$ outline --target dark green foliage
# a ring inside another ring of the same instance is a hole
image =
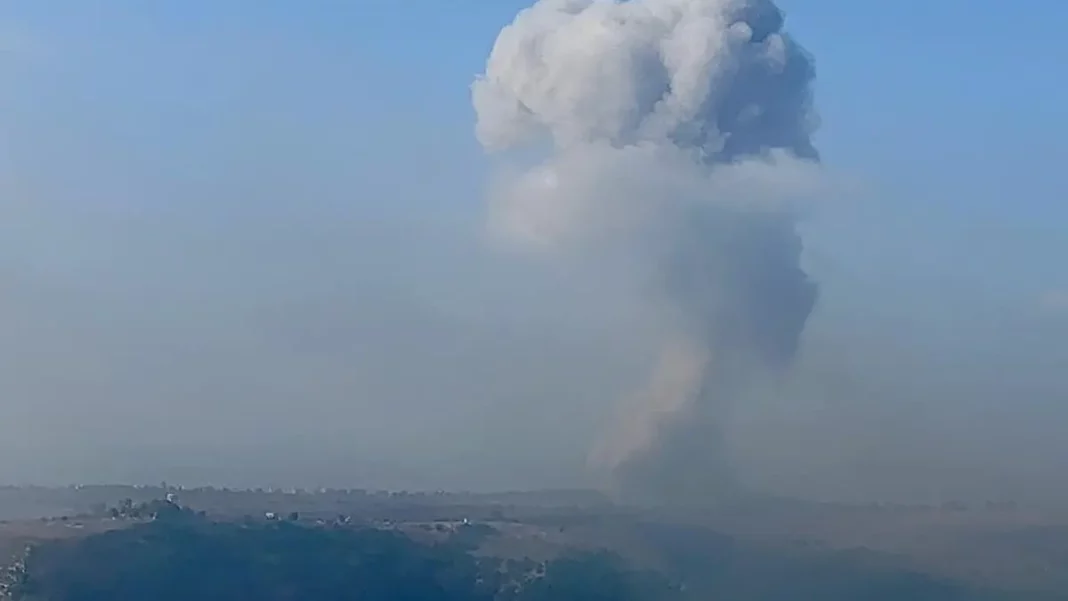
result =
[[[450,543],[468,550],[475,550],[488,537],[493,535],[497,532],[493,527],[486,524],[469,524],[465,523],[457,528],[450,538]]]
[[[16,598],[49,601],[111,601],[120,600],[187,601],[358,600],[365,601],[491,601],[493,591],[480,590],[477,565],[471,556],[448,547],[422,546],[399,534],[375,530],[311,529],[283,522],[251,525],[161,520],[76,541],[57,543],[38,549],[26,563],[26,577],[16,592]]]
[[[681,599],[681,591],[656,574],[628,569],[616,555],[605,553],[578,554],[562,558],[547,565],[543,576],[529,581],[515,593],[515,601],[670,601]]]
[[[497,533],[492,528],[470,524],[459,527],[447,543],[423,544],[395,531],[336,526],[316,528],[289,521],[211,522],[170,502],[123,504],[118,509],[126,515],[135,511],[156,516],[153,521],[79,539],[58,540],[35,548],[17,567],[0,577],[0,593],[8,592],[14,601],[649,601],[713,600],[752,601],[1021,601],[1040,597],[986,594],[883,564],[881,558],[859,553],[807,556],[777,553],[742,545],[731,539],[694,529],[653,527],[641,531],[646,544],[659,549],[672,578],[687,584],[684,589],[658,574],[630,569],[618,556],[607,553],[572,554],[544,564],[528,560],[477,559],[470,551],[478,541]]]

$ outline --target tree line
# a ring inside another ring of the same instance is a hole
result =
[[[292,522],[214,522],[187,512],[157,513],[156,520],[76,540],[55,541],[30,550],[6,590],[13,601],[103,601],[152,599],[156,601],[297,601],[611,601],[673,601],[679,590],[655,574],[631,569],[616,556],[606,553],[577,554],[546,563],[521,562],[479,558],[472,554],[470,540],[425,545],[395,531],[333,527],[319,528]]]

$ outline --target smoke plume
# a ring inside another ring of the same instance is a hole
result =
[[[642,289],[653,289],[652,303],[666,326],[664,348],[648,388],[625,404],[618,423],[590,455],[597,464],[609,468],[621,492],[640,500],[705,502],[735,489],[725,436],[731,405],[744,397],[747,386],[789,366],[816,298],[816,287],[802,270],[797,203],[819,192],[821,176],[811,137],[817,123],[810,101],[814,69],[810,56],[783,30],[784,16],[771,0],[540,0],[501,31],[484,72],[472,86],[479,141],[490,151],[520,149],[545,153],[533,166],[501,179],[491,193],[491,226],[515,242],[562,254],[596,253],[625,258]]]

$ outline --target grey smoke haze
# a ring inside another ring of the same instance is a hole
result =
[[[130,481],[266,485],[500,489],[591,485],[590,460],[600,469],[647,439],[648,424],[702,380],[706,346],[663,267],[681,250],[683,215],[708,215],[703,199],[784,225],[801,213],[802,268],[820,288],[790,368],[774,377],[746,378],[746,393],[720,417],[733,478],[752,488],[819,498],[925,501],[948,497],[1065,500],[1068,339],[1063,190],[1064,126],[1051,117],[1040,130],[1016,127],[1016,115],[1059,114],[1063,103],[1047,89],[1059,55],[1030,47],[1060,41],[1054,34],[1004,38],[1005,61],[979,66],[945,48],[973,29],[947,30],[938,19],[897,21],[900,4],[865,4],[866,18],[899,25],[864,28],[822,17],[818,3],[783,0],[790,29],[819,58],[820,166],[790,158],[788,143],[768,157],[713,170],[672,145],[582,143],[552,160],[544,127],[535,123],[531,145],[488,160],[472,133],[471,76],[482,71],[496,35],[528,1],[448,2],[309,4],[211,1],[149,3],[15,0],[0,14],[0,482]],[[864,194],[824,208],[825,172],[840,168],[871,183]],[[1020,10],[1020,32],[1054,27]],[[911,71],[921,49],[923,66],[939,70],[950,84]],[[916,45],[891,53],[904,31],[921,30]],[[494,246],[484,245],[487,181]],[[499,250],[534,243],[532,257]],[[612,97],[614,115],[625,112],[625,94]],[[1000,23],[975,30],[999,40]],[[561,136],[588,136],[580,122]],[[1007,81],[987,96],[970,91]],[[876,69],[875,55],[894,66]]]
[[[811,193],[792,177],[819,158],[810,138],[817,121],[812,106],[813,63],[807,53],[783,31],[783,13],[769,0],[672,0],[611,2],[542,0],[523,12],[499,36],[485,73],[473,86],[478,138],[491,150],[527,144],[542,135],[553,145],[545,162],[498,190],[494,202],[520,236],[538,233],[541,244],[567,244],[567,235],[594,235],[601,244],[637,245],[650,254],[634,269],[651,283],[672,324],[659,369],[685,373],[676,381],[657,378],[657,391],[623,412],[627,430],[614,434],[618,448],[605,451],[624,493],[676,500],[713,498],[734,488],[723,429],[730,410],[751,381],[789,367],[816,299],[816,287],[801,267],[802,246],[791,201]],[[749,172],[725,187],[721,178],[740,168]],[[602,237],[607,222],[613,236]]]

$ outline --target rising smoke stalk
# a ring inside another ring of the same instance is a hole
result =
[[[537,249],[577,253],[618,251],[632,261],[636,277],[656,283],[656,306],[672,325],[649,389],[625,406],[619,424],[592,453],[597,463],[610,468],[621,491],[641,500],[704,502],[734,489],[725,435],[730,407],[742,397],[748,384],[790,365],[816,298],[816,288],[802,269],[795,201],[813,195],[821,178],[811,137],[817,122],[810,103],[814,68],[809,55],[783,31],[784,16],[770,0],[542,0],[520,13],[499,35],[483,75],[472,85],[479,141],[490,151],[524,148],[546,151],[542,162],[506,179],[491,192],[491,226],[511,239]]]

